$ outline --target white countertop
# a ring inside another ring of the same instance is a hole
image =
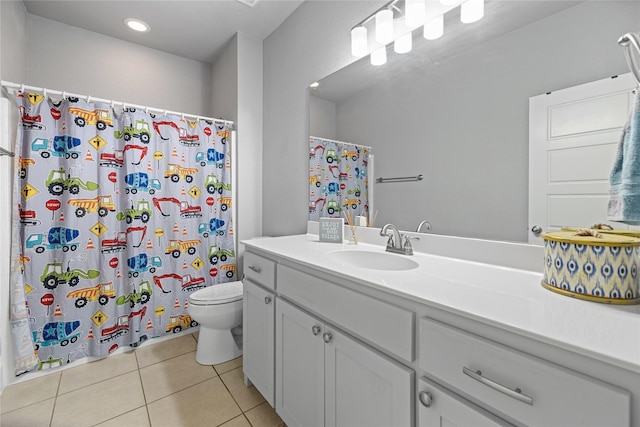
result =
[[[340,249],[384,252],[384,245],[361,243],[357,245],[318,242],[318,235],[307,234],[272,238],[266,237],[242,241],[246,246],[271,253],[278,257],[323,270],[360,284],[454,313],[562,348],[583,354],[635,372],[640,373],[640,305],[630,306],[602,304],[566,297],[544,289],[541,285],[542,273],[417,252],[411,258],[420,263],[417,269],[402,271],[385,271],[361,268],[337,262],[335,258],[328,258],[327,253]]]

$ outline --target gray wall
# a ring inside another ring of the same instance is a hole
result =
[[[353,25],[385,3],[385,1],[306,1],[275,31],[264,42],[264,105],[263,160],[263,234],[271,236],[305,233],[308,216],[308,148],[309,126],[308,108],[309,100],[308,85],[354,61],[350,53],[350,30]]]
[[[211,89],[211,65],[184,58],[36,16],[29,15],[27,24],[28,32],[27,68],[26,84],[133,103],[193,114],[212,115],[210,99]]]
[[[640,2],[588,1],[438,62],[434,69],[391,80],[337,106],[337,138],[371,145],[376,158],[376,176],[390,177],[424,174],[425,181],[399,184],[374,184],[378,226],[390,222],[404,229],[414,229],[425,218],[433,225],[433,233],[502,240],[526,241],[528,236],[528,100],[532,96],[628,72],[623,51],[616,42],[620,35],[640,28]]]

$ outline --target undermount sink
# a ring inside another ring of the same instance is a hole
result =
[[[326,256],[344,265],[349,265],[357,267],[377,270],[400,271],[414,269],[418,267],[418,263],[405,255],[400,255],[383,252],[376,252],[364,250],[345,249],[329,252]]]

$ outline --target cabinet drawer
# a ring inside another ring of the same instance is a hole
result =
[[[244,272],[245,276],[266,287],[271,289],[275,289],[275,275],[276,267],[275,269],[276,262],[250,252],[246,252],[244,256]]]
[[[630,422],[630,392],[542,360],[429,319],[423,317],[420,321],[419,363],[421,368],[434,377],[487,406],[525,424],[534,425],[628,426]]]
[[[278,289],[279,293],[327,319],[333,324],[372,342],[408,361],[414,361],[413,339],[414,325],[414,313],[407,310],[351,290],[337,284],[326,281],[279,264],[277,268],[278,276]]]

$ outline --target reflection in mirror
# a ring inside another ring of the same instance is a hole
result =
[[[387,64],[374,68],[366,57],[321,80],[319,87],[311,90],[310,115],[310,134],[370,145],[376,154],[376,176],[371,177],[370,186],[375,186],[377,217],[375,226],[392,223],[405,230],[414,230],[422,220],[429,220],[433,233],[459,236],[527,242],[529,120],[528,103],[533,96],[628,72],[623,52],[616,42],[622,34],[640,29],[640,3],[627,1],[491,1],[486,3],[484,19],[474,24],[462,25],[455,9],[445,16],[445,36],[435,41],[424,40],[420,31],[414,31],[414,50],[401,56],[389,48]],[[425,175],[420,182],[375,183],[377,177],[414,176]]]

